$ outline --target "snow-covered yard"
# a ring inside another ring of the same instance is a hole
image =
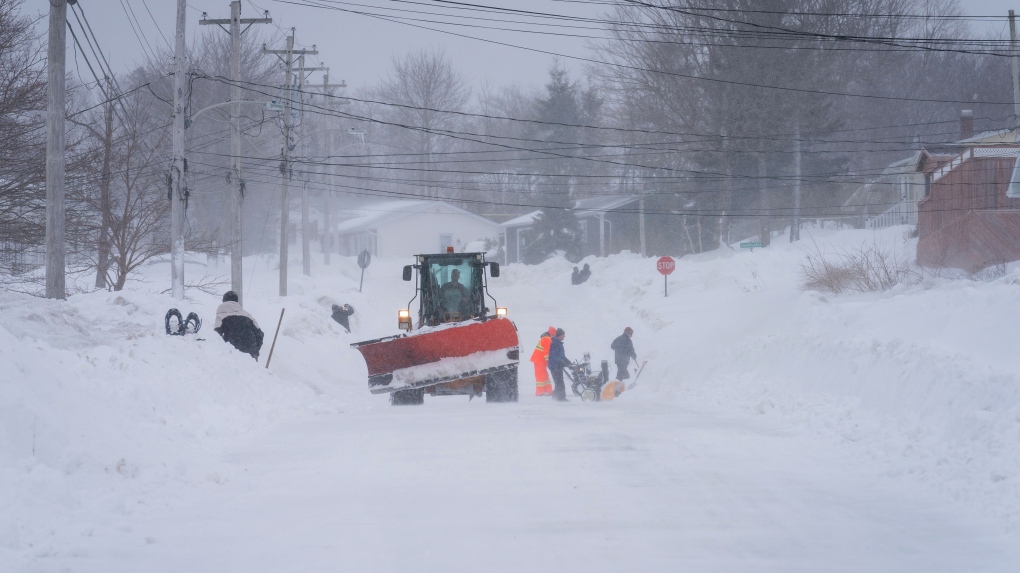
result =
[[[939,279],[882,293],[835,297],[800,289],[799,268],[809,246],[780,243],[751,253],[724,251],[680,259],[666,298],[654,260],[628,255],[586,260],[595,274],[585,285],[570,286],[568,261],[509,267],[489,285],[518,327],[524,357],[549,325],[565,328],[567,356],[610,359],[610,340],[631,325],[638,356],[649,363],[636,388],[610,403],[559,402],[534,397],[530,362],[522,366],[520,403],[492,404],[460,397],[428,398],[423,406],[394,408],[367,390],[365,367],[350,342],[396,333],[396,312],[413,294],[399,276],[403,260],[373,260],[360,294],[355,260],[314,267],[311,280],[292,269],[291,297],[279,299],[271,261],[246,259],[246,270],[255,269],[244,301],[268,335],[260,364],[230,348],[210,329],[218,297],[197,293],[180,306],[157,292],[169,281],[166,264],[146,268],[148,280],[123,292],[76,295],[64,303],[0,293],[0,570],[7,571],[748,571],[1017,571],[1020,563],[1020,371],[1012,341],[1020,319],[1020,270],[985,282]],[[882,243],[909,252],[902,228],[883,231],[815,231],[813,239],[823,248]],[[209,320],[197,339],[162,335],[163,314],[171,305]],[[352,335],[328,318],[333,302],[353,304]],[[263,365],[282,306],[288,308],[269,371]],[[229,272],[195,265],[188,276]]]

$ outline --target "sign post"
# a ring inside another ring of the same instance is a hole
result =
[[[668,275],[675,271],[676,263],[674,259],[668,256],[663,256],[657,260],[657,269],[664,277],[664,296],[668,297]]]
[[[371,256],[370,252],[366,249],[361,252],[358,257],[358,265],[362,270],[361,275],[361,279],[359,283],[359,292],[363,291],[362,290],[364,274],[365,269],[370,265],[371,260]]]

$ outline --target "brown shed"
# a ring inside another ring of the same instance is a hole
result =
[[[937,161],[934,169],[929,154],[927,162],[923,153],[917,169],[926,175],[926,196],[918,205],[918,263],[925,266],[946,267],[975,271],[994,264],[1020,260],[1020,198],[1010,198],[1006,194],[1020,154],[1019,145],[998,145],[992,146],[969,147],[948,161]]]

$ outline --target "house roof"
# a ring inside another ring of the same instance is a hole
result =
[[[603,212],[615,209],[636,201],[640,198],[635,195],[602,195],[578,200],[577,200],[573,210],[586,214]]]
[[[961,145],[965,146],[980,145],[1012,144],[1016,142],[1016,130],[996,130],[994,131],[987,131],[976,135],[970,138],[959,140],[952,145]]]
[[[635,195],[603,195],[576,200],[573,209],[575,216],[582,217],[603,213],[626,205],[640,199]],[[536,210],[505,222],[500,225],[505,228],[512,227],[526,227],[532,225],[537,217],[542,211]]]
[[[503,227],[510,227],[527,226],[532,224],[537,216],[541,213],[541,210],[536,210],[526,214],[504,222],[500,225]]]
[[[341,234],[348,234],[368,231],[379,226],[411,215],[428,213],[438,207],[444,208],[455,213],[495,226],[495,222],[445,202],[434,200],[396,200],[367,205],[356,209],[357,216],[339,224],[337,230]]]

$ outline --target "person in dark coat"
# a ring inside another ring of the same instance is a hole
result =
[[[623,334],[616,338],[611,344],[611,348],[615,353],[615,363],[618,370],[616,379],[621,381],[629,378],[628,365],[632,358],[636,361],[637,358],[631,338],[634,330],[630,327],[626,327]]]
[[[571,285],[577,285],[581,283],[580,277],[580,273],[576,265],[573,269],[571,277]]]
[[[331,317],[342,326],[343,326],[349,334],[351,331],[349,323],[349,317],[353,314],[354,310],[349,304],[345,304],[342,306],[336,304],[332,304],[332,313]]]
[[[584,264],[582,269],[578,275],[578,283],[576,284],[581,284],[587,281],[590,277],[592,273],[588,264]]]
[[[234,291],[229,291],[223,295],[222,302],[217,309],[214,330],[227,342],[234,346],[237,350],[249,354],[257,360],[263,343],[264,334],[253,317],[242,308],[238,301],[238,294]]]
[[[451,274],[451,279],[440,288],[440,297],[445,311],[450,314],[458,314],[463,318],[470,317],[472,305],[471,294],[467,287],[459,282],[460,276],[460,270],[454,269]]]
[[[561,401],[567,401],[565,391],[564,376],[563,369],[569,365],[569,361],[566,359],[563,341],[565,337],[565,331],[561,328],[557,328],[556,334],[552,339],[550,346],[548,367],[553,379],[554,387],[552,396],[554,400]]]

